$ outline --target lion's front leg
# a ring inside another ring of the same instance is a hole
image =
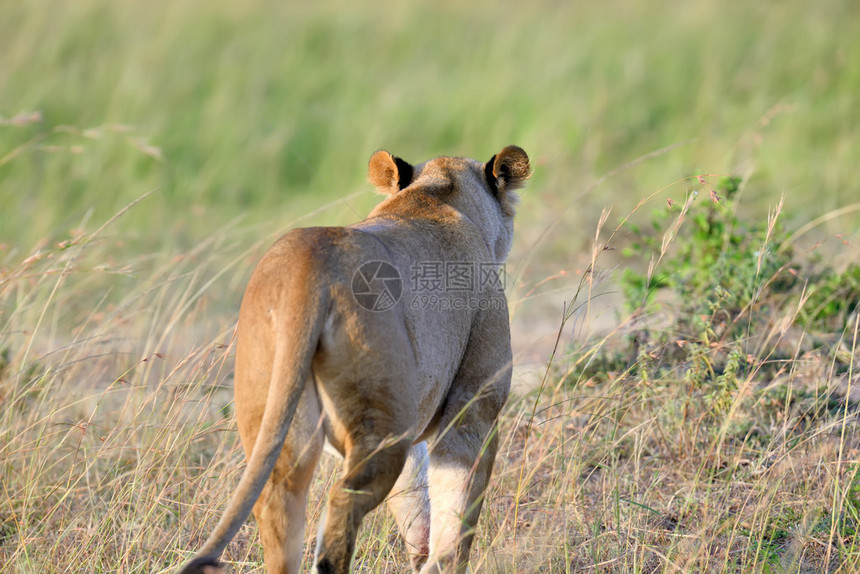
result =
[[[431,508],[430,557],[420,573],[466,572],[471,545],[497,450],[497,417],[508,395],[512,371],[509,326],[506,308],[483,314],[475,323],[460,367],[449,392],[435,438],[430,441],[429,489]]]
[[[393,514],[409,555],[411,566],[417,573],[426,561],[429,553],[430,517],[430,501],[428,491],[428,455],[426,442],[421,442],[411,448],[405,465],[388,499],[388,505]]]
[[[474,427],[465,432],[461,429],[451,428],[430,454],[429,486],[431,509],[430,557],[422,570],[421,574],[458,572],[466,572],[471,545],[483,502],[483,497],[491,475],[498,443],[494,425],[479,425],[484,432],[476,432]]]

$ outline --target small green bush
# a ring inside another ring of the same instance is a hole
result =
[[[759,349],[762,339],[769,337],[777,319],[793,316],[793,324],[817,336],[839,334],[846,328],[860,301],[860,266],[852,264],[842,271],[820,264],[820,258],[796,255],[790,240],[792,234],[779,223],[780,205],[767,220],[748,222],[739,216],[738,201],[742,182],[738,176],[722,177],[704,201],[693,191],[683,206],[670,202],[669,208],[653,211],[650,229],[631,225],[634,241],[623,252],[632,260],[660,256],[658,265],[646,272],[630,267],[621,274],[621,287],[628,310],[645,318],[657,312],[668,319],[668,325],[656,330],[646,318],[631,338],[635,348],[647,341],[652,360],[655,347],[662,347],[661,357],[684,366],[686,378],[698,378],[689,369],[699,370],[697,355],[703,348],[717,351],[706,353],[710,366],[716,357],[718,365],[706,378],[715,383],[728,370],[737,371],[745,356]],[[704,190],[705,179],[699,175]],[[664,362],[662,368],[673,366]]]

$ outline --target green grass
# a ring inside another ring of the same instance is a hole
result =
[[[856,137],[860,72],[851,64],[860,49],[860,13],[852,2],[806,3],[674,2],[648,7],[638,2],[614,0],[596,5],[544,3],[437,3],[423,7],[358,5],[324,0],[307,9],[261,0],[248,3],[211,2],[124,4],[88,0],[73,3],[42,1],[4,5],[0,27],[1,116],[8,120],[24,112],[38,112],[41,119],[23,126],[0,126],[1,242],[26,247],[48,236],[61,237],[91,209],[104,218],[148,190],[157,190],[124,224],[144,241],[188,246],[240,212],[255,222],[281,212],[286,218],[360,189],[368,156],[382,146],[415,161],[443,153],[488,157],[504,144],[517,142],[535,156],[545,192],[579,202],[595,179],[639,156],[670,145],[690,142],[662,157],[609,180],[584,199],[590,221],[607,202],[626,203],[683,176],[706,170],[716,173],[752,173],[759,196],[752,204],[761,210],[784,191],[796,210],[828,211],[857,196],[852,160],[860,155]],[[372,201],[362,196],[334,214],[335,220],[350,221],[365,213]]]
[[[856,271],[841,272],[858,259],[858,120],[860,11],[853,2],[716,2],[489,3],[367,6],[324,0],[306,8],[275,2],[35,2],[0,6],[0,572],[168,572],[193,553],[214,525],[243,465],[232,416],[232,334],[241,294],[254,263],[277,236],[294,225],[343,224],[362,218],[378,200],[364,181],[367,158],[381,147],[416,162],[441,153],[487,158],[512,142],[528,150],[536,171],[520,205],[515,246],[508,267],[519,388],[504,414],[501,450],[472,556],[478,572],[851,572],[860,568],[856,347]],[[356,571],[401,572],[406,558],[389,514],[382,509],[367,518],[359,544]],[[253,522],[249,522],[225,554],[235,571],[252,571],[262,560]],[[309,507],[308,550],[336,464],[328,459],[317,477]],[[727,175],[741,176],[731,203],[709,204],[708,193]],[[682,205],[694,190],[686,220],[666,200]],[[728,216],[725,227],[710,227],[711,218]],[[774,258],[758,266],[758,247]]]

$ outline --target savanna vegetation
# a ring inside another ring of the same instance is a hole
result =
[[[668,2],[367,4],[325,0],[302,6],[265,0],[125,3],[36,1],[0,4],[0,572],[169,572],[190,556],[213,526],[243,466],[231,405],[232,335],[243,287],[257,259],[278,235],[296,225],[341,225],[362,218],[378,200],[364,181],[367,157],[381,146],[413,162],[444,153],[486,159],[501,146],[516,142],[532,155],[535,174],[520,203],[515,247],[507,267],[516,357],[516,388],[502,420],[502,446],[471,558],[477,572],[852,572],[860,569],[860,441],[857,436],[860,271],[860,194],[855,171],[860,152],[860,8],[851,2]],[[356,571],[399,572],[407,562],[390,515],[380,508],[363,525]],[[224,555],[235,572],[263,571],[252,520]],[[309,505],[308,562],[315,528],[338,462],[325,459]]]

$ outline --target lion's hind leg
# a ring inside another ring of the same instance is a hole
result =
[[[253,510],[259,530],[267,573],[272,574],[296,574],[301,571],[307,502],[311,481],[323,447],[324,437],[320,405],[310,380],[301,399],[278,460]],[[253,447],[253,443],[249,438],[246,449],[249,453]],[[247,425],[243,438],[251,433]]]
[[[340,419],[345,431],[344,440],[340,441],[346,451],[343,474],[329,492],[325,521],[322,530],[322,536],[317,539],[316,571],[321,574],[347,574],[349,570],[358,530],[365,515],[387,497],[405,465],[414,436],[405,419],[393,415],[389,408],[365,405],[365,409],[351,417]]]

